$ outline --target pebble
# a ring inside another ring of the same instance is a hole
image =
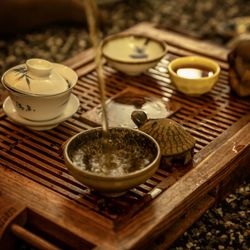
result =
[[[187,248],[190,249],[194,246],[192,242],[188,242],[186,245]]]

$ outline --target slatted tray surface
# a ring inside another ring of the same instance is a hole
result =
[[[79,80],[73,92],[79,98],[81,105],[78,111],[74,116],[50,131],[33,131],[13,123],[0,109],[0,167],[9,169],[42,186],[53,191],[58,195],[65,197],[82,208],[95,214],[99,219],[115,225],[119,228],[129,222],[126,218],[135,217],[141,208],[143,197],[165,179],[174,176],[176,181],[187,172],[195,166],[195,160],[199,161],[199,152],[213,141],[250,111],[249,99],[241,99],[232,94],[228,82],[228,66],[224,60],[217,60],[221,66],[221,74],[218,82],[211,92],[201,97],[188,97],[176,91],[175,87],[171,84],[166,68],[169,61],[176,57],[194,54],[193,52],[184,48],[180,50],[170,44],[168,53],[155,68],[138,77],[129,77],[117,72],[105,63],[104,70],[107,81],[106,94],[109,99],[129,86],[145,90],[168,101],[172,100],[182,105],[180,109],[170,117],[182,125],[196,138],[194,164],[186,168],[174,168],[168,169],[160,168],[146,183],[131,190],[125,195],[119,198],[107,199],[89,190],[70,176],[65,168],[62,156],[62,146],[67,139],[79,132],[93,127],[82,117],[83,113],[92,109],[100,104],[96,73],[93,67],[92,56],[83,66],[78,60],[73,63],[68,62],[79,74]]]

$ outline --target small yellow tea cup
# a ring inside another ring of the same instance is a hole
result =
[[[188,57],[183,57],[175,59],[169,63],[168,68],[169,75],[172,82],[176,87],[179,91],[185,94],[193,96],[198,96],[206,93],[210,91],[218,80],[219,75],[220,71],[220,67],[214,60],[208,59],[204,57],[194,56],[186,56]]]

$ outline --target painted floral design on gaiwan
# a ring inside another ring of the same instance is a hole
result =
[[[144,111],[132,111],[131,117],[134,122],[140,130],[152,136],[158,143],[160,147],[162,156],[163,156],[164,163],[168,164],[177,163],[186,165],[185,164],[189,163],[192,158],[193,153],[193,149],[195,145],[195,140],[191,134],[187,131],[179,124],[173,120],[167,118],[153,119],[149,119]]]

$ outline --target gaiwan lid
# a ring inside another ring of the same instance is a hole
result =
[[[34,58],[27,60],[25,64],[18,65],[10,69],[4,74],[2,79],[3,83],[6,87],[17,91],[17,92],[33,94],[44,95],[53,95],[61,93],[69,89],[75,84],[77,80],[77,76],[75,72],[69,68],[65,66],[58,64],[52,63],[48,61],[41,59]]]

